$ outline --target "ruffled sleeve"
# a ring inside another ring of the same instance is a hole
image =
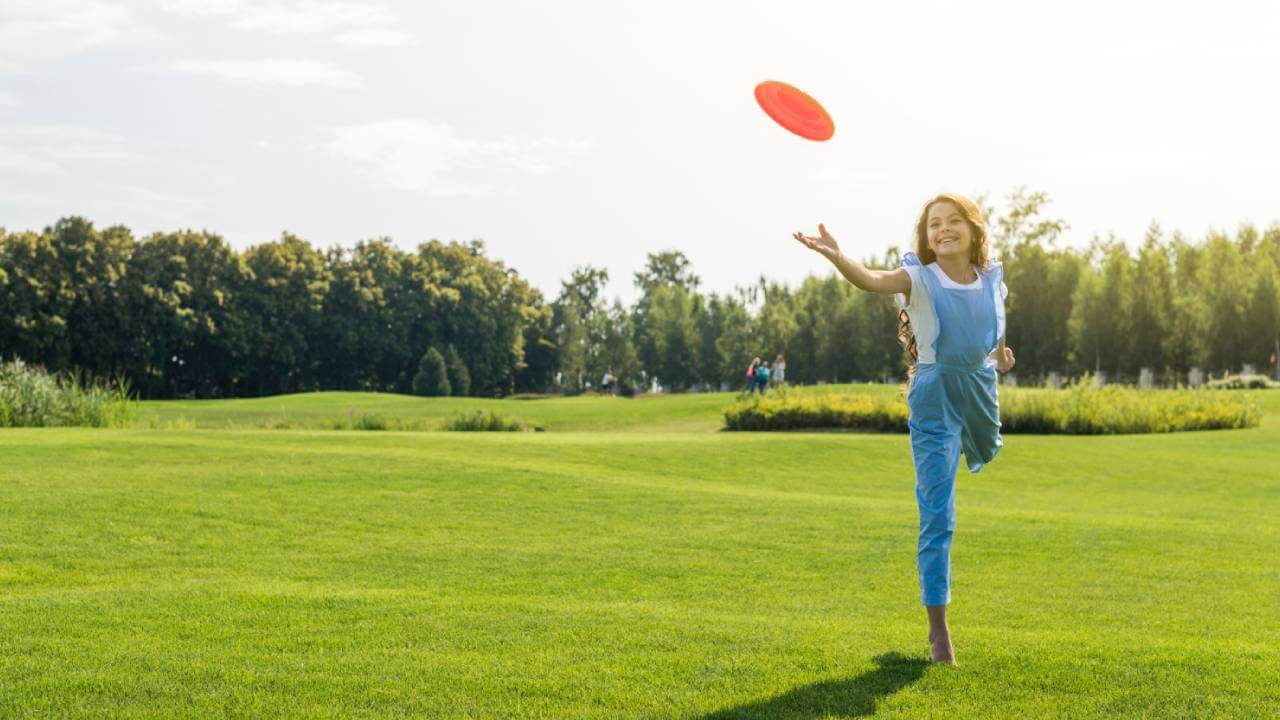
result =
[[[911,280],[912,290],[909,298],[913,299],[919,295],[915,290],[921,286],[919,272],[922,266],[917,255],[913,252],[906,252],[901,261],[901,267],[906,270]],[[907,294],[901,293],[896,293],[895,297],[898,307],[903,310],[911,310],[912,306],[908,299]]]

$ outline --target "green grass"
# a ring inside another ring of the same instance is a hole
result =
[[[350,392],[318,392],[261,398],[212,401],[202,400],[173,400],[139,402],[141,422],[161,428],[236,429],[285,427],[295,429],[322,429],[367,415],[397,419],[412,428],[437,429],[452,417],[492,411],[532,427],[542,427],[549,431],[587,431],[712,432],[723,427],[723,409],[735,402],[736,393],[711,393],[668,395],[643,395],[635,399],[589,395],[527,399],[430,398],[391,394]],[[829,385],[794,389],[800,395],[830,392],[894,395],[902,392],[900,385]]]
[[[1011,436],[997,461],[977,475],[960,474],[951,622],[960,667],[930,667],[914,559],[917,520],[908,439],[896,434],[716,433],[727,396],[485,401],[318,395],[258,400],[143,404],[194,430],[0,429],[0,717],[357,717],[944,718],[1273,717],[1280,713],[1280,478],[1280,394],[1259,393],[1266,415],[1257,429],[1136,436]],[[550,426],[548,434],[207,430],[288,412],[321,420],[357,405],[362,412],[441,419],[477,407]]]

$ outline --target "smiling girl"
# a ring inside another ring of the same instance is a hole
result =
[[[945,609],[951,598],[950,548],[956,524],[955,481],[961,451],[972,474],[994,459],[1001,447],[996,372],[1006,373],[1015,365],[1012,350],[1005,345],[1005,296],[1001,265],[990,261],[986,227],[978,206],[963,196],[943,193],[925,203],[915,228],[915,251],[906,253],[898,270],[871,270],[841,253],[835,240],[820,223],[818,237],[794,233],[796,240],[826,257],[852,284],[865,291],[897,295],[901,309],[898,335],[910,360],[908,396],[909,422],[920,522],[917,558],[921,583],[921,600],[928,614],[932,661],[956,664]]]

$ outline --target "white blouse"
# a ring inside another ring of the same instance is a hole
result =
[[[919,338],[931,338],[938,322],[928,295],[928,287],[917,274],[922,271],[932,271],[943,286],[950,289],[977,291],[982,290],[982,279],[980,275],[975,282],[968,284],[958,283],[950,278],[934,262],[926,265],[904,265],[911,279],[910,303],[904,293],[894,294],[899,308],[907,311],[913,333],[917,339],[918,363],[935,363],[934,348]],[[1008,290],[1006,284],[1001,282],[1001,298],[1007,298]],[[975,274],[979,269],[974,266]]]

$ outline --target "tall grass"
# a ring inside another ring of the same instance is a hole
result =
[[[137,422],[138,405],[131,395],[127,381],[122,379],[113,387],[100,380],[82,380],[69,373],[51,375],[42,368],[16,360],[0,363],[0,427],[68,427],[75,426],[98,427],[131,427]]]
[[[1048,434],[1126,434],[1257,427],[1263,413],[1252,395],[1202,390],[1143,390],[1113,385],[1097,389],[1087,377],[1062,390],[1005,387],[1000,389],[1000,415],[1002,432]],[[877,398],[866,396],[826,394],[818,396],[779,392],[767,397],[744,398],[725,411],[725,430],[855,429],[888,432],[906,432],[909,412],[904,396]]]
[[[519,421],[510,419],[491,410],[487,412],[477,410],[474,414],[460,414],[448,419],[440,428],[447,431],[484,431],[517,432],[524,429]]]

